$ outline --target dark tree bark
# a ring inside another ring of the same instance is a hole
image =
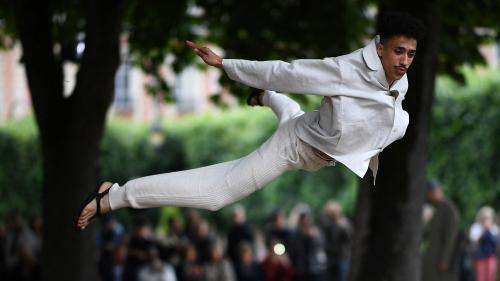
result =
[[[424,198],[425,174],[429,129],[435,84],[436,69],[439,41],[440,26],[438,1],[425,1],[406,10],[424,22],[428,31],[424,40],[418,41],[417,56],[409,73],[409,87],[404,106],[410,113],[410,123],[404,138],[385,149],[380,156],[380,167],[376,187],[372,187],[371,174],[362,179],[358,197],[353,252],[353,262],[350,274],[350,280],[393,281],[420,281],[420,254],[419,250],[422,230],[421,215]],[[397,8],[404,10],[403,3],[396,1],[381,1],[381,11]]]
[[[53,51],[54,41],[52,35],[52,7],[45,1],[13,0],[16,23],[23,49],[23,62],[25,66],[30,92],[38,126],[43,156],[43,173],[44,177],[42,199],[44,225],[42,263],[43,280],[97,280],[96,263],[95,231],[91,228],[87,232],[79,233],[75,228],[76,213],[86,193],[96,188],[98,175],[99,146],[105,122],[106,113],[112,101],[113,95],[115,72],[119,64],[119,37],[122,22],[123,4],[121,0],[109,1],[85,1],[86,15],[85,50],[77,77],[77,83],[71,96],[67,98],[63,97],[63,80],[62,62]]]

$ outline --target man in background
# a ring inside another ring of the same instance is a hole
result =
[[[457,209],[453,203],[445,197],[440,183],[434,180],[427,182],[426,186],[427,192],[427,199],[433,208],[433,213],[432,217],[424,229],[423,242],[425,246],[423,250],[423,261],[422,280],[429,281],[453,281],[458,280],[458,259],[456,253],[459,222],[459,215]]]

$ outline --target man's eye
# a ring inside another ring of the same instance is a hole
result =
[[[397,53],[398,55],[403,53],[404,52],[400,49],[396,49],[395,51],[396,55]]]

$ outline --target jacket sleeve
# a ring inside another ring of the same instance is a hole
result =
[[[256,61],[229,59],[223,59],[223,67],[229,78],[233,80],[255,88],[280,92],[307,94],[311,94],[325,96],[332,96],[336,89],[342,82],[340,67],[338,60],[335,58],[325,58],[323,59],[300,59],[289,62],[279,61]]]

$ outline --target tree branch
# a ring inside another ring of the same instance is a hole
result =
[[[53,52],[53,36],[51,30],[51,19],[52,15],[50,5],[43,1],[39,1],[17,0],[18,1],[11,1],[14,14],[16,27],[21,41],[23,50],[22,61],[25,66],[30,92],[37,120],[40,126],[46,126],[56,114],[51,114],[57,112],[63,102],[63,89],[62,85],[63,75],[61,64],[56,59]]]
[[[119,38],[121,31],[123,14],[125,9],[125,5],[123,0],[106,1],[90,0],[85,3],[86,5],[85,50],[77,77],[75,89],[70,99],[78,101],[77,104],[84,104],[86,109],[92,108],[106,111],[113,98],[115,72],[120,62],[119,43]]]

